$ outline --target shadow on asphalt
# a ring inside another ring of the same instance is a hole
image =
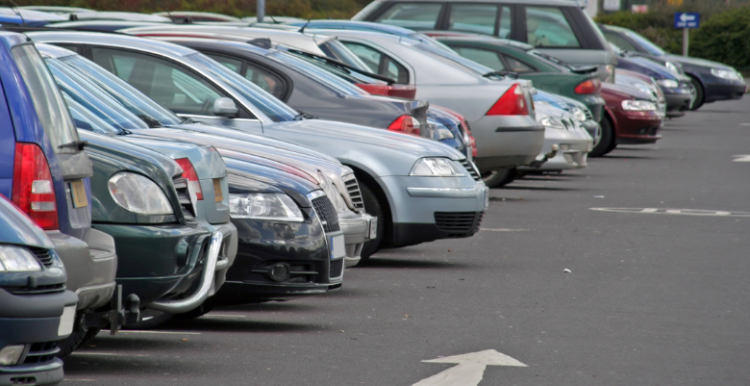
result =
[[[430,261],[430,256],[424,256],[425,260],[405,259],[401,259],[377,257],[372,258],[359,264],[355,269],[366,269],[389,268],[404,268],[427,269],[449,269],[453,270],[460,269],[467,269],[474,268],[468,265],[446,262]]]
[[[200,331],[215,332],[271,333],[321,331],[326,328],[316,325],[267,321],[257,321],[244,319],[240,320],[234,320],[226,318],[197,318],[197,319],[182,321],[171,321],[160,326],[159,330],[202,332]]]
[[[501,188],[494,188],[492,189],[513,190],[519,190],[540,191],[584,191],[588,189],[573,188],[569,187],[563,187],[541,186],[516,185],[510,184],[512,185],[507,185]]]
[[[183,359],[177,360],[155,360],[154,356],[146,356],[124,355],[120,356],[92,355],[74,355],[65,359],[64,363],[65,379],[65,385],[80,379],[90,379],[101,375],[109,377],[126,374],[149,375],[157,375],[164,378],[166,374],[172,373],[180,377],[192,374],[205,376],[207,371],[206,366],[192,366]],[[102,384],[100,379],[96,382],[90,381],[82,381],[88,384]]]

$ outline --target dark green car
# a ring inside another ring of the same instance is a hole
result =
[[[523,43],[502,39],[471,35],[473,36],[435,36],[439,41],[448,46],[462,56],[503,73],[509,72],[518,74],[518,78],[531,80],[535,88],[575,99],[585,104],[592,114],[595,121],[600,121],[602,109],[605,103],[599,94],[601,86],[596,67],[572,67],[557,59],[537,51],[533,46]]]

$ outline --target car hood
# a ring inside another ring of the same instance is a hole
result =
[[[43,230],[33,223],[27,216],[22,213],[6,198],[0,195],[0,244],[13,244],[48,249],[54,249],[54,246]]]
[[[240,157],[225,154],[224,157],[228,170],[228,179],[230,190],[230,194],[235,193],[250,192],[285,193],[297,202],[301,207],[311,207],[311,203],[307,197],[308,193],[321,188],[318,185],[280,169],[249,161]]]
[[[691,57],[686,57],[675,55],[669,54],[662,57],[668,60],[679,63],[683,65],[688,65],[704,67],[708,67],[733,70],[733,67],[717,62],[704,59],[695,58]]]

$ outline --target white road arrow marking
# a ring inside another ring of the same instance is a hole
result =
[[[734,158],[733,162],[750,162],[750,155],[734,155],[735,160]]]
[[[492,365],[499,366],[528,367],[523,363],[506,355],[491,349],[477,352],[423,361],[425,363],[453,363],[458,365],[430,377],[422,380],[411,386],[476,386],[481,382],[486,366]]]

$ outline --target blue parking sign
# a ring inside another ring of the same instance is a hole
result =
[[[699,27],[700,21],[700,13],[674,13],[674,28],[681,29],[694,29]]]

